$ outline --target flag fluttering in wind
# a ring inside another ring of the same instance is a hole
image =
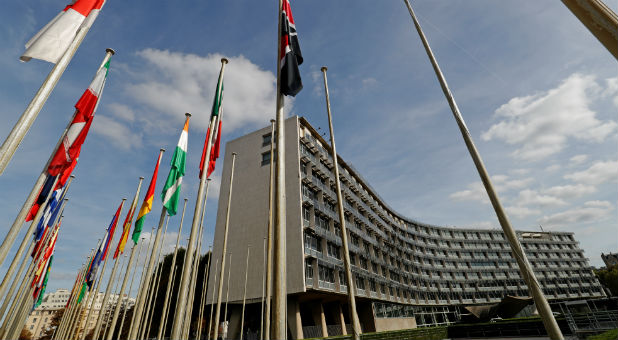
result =
[[[211,115],[210,123],[207,132],[200,163],[200,172],[199,179],[203,175],[204,167],[205,166],[207,150],[210,136],[213,130],[215,130],[215,139],[213,139],[213,145],[208,162],[207,179],[211,175],[215,168],[216,162],[219,156],[222,124],[222,105],[224,88],[222,78],[220,83],[217,84]],[[215,123],[218,118],[219,124]],[[213,129],[213,123],[216,130]]]
[[[48,168],[48,173],[52,176],[58,175],[66,169],[71,167],[72,163],[77,159],[92,123],[100,97],[103,91],[110,65],[110,61],[107,61],[97,72],[89,87],[83,94],[75,105],[77,111],[62,143],[53,158]]]
[[[26,218],[26,222],[33,220],[40,207],[45,201],[52,190],[52,187],[56,176],[50,176],[48,175],[44,184],[40,191],[36,201],[31,208]]]
[[[109,249],[109,245],[111,244],[120,215],[124,203],[124,199],[123,201],[119,206],[115,214],[109,227],[108,228],[106,238],[106,242],[101,259],[101,260],[105,260],[107,253]]]
[[[34,256],[41,246],[41,242],[43,242],[45,238],[43,237],[51,226],[50,223],[54,223],[62,205],[62,201],[64,197],[63,193],[65,188],[59,188],[53,192],[51,197],[46,206],[44,212],[42,216],[39,220],[35,233],[35,237],[36,245],[32,254]]]
[[[120,212],[124,203],[124,199],[118,208],[118,209],[114,215],[110,224],[106,231],[104,238],[101,241],[86,276],[86,281],[91,288],[94,281],[97,273],[98,267],[105,258],[110,244],[113,238],[114,233],[117,223]]]
[[[46,288],[48,281],[52,263],[53,261],[53,254],[49,259],[46,272],[41,285],[36,287],[38,288],[34,291],[33,296],[36,300],[35,305],[34,303],[34,308],[38,307],[43,301],[43,299]]]
[[[297,33],[290,5],[289,0],[283,0],[281,11],[281,23],[280,32],[281,36],[280,51],[279,55],[280,59],[280,92],[285,95],[290,96],[295,96],[303,87],[298,66],[302,64],[303,59],[298,40]]]
[[[145,220],[145,216],[152,210],[152,206],[153,202],[155,189],[159,167],[161,159],[161,152],[158,158],[148,190],[144,198],[144,200],[139,212],[137,218],[132,236],[132,240],[134,241],[134,245],[138,243]]]
[[[166,209],[169,215],[172,216],[177,213],[179,197],[180,195],[182,180],[185,174],[185,166],[188,138],[189,118],[187,117],[184,127],[181,133],[177,147],[175,149],[171,162],[171,168],[161,195],[163,205]]]
[[[35,35],[26,43],[26,50],[20,58],[23,61],[28,61],[33,58],[55,63],[64,55],[80,28],[85,23],[87,16],[92,15],[96,16],[106,0],[78,0],[69,5],[47,24]]]
[[[128,237],[133,218],[137,203],[137,193],[135,198],[131,205],[123,224],[123,232],[120,239],[115,251],[113,258],[116,259],[119,255],[123,253]]]

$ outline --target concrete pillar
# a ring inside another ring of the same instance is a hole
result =
[[[323,307],[323,305],[320,301],[319,305],[320,319],[322,330],[323,337],[327,337],[329,336],[328,333],[327,325],[325,315]]]
[[[288,326],[292,335],[293,340],[303,339],[304,337],[302,327],[302,323],[300,309],[300,305],[297,299],[291,297],[288,302]]]
[[[240,331],[241,306],[235,305],[230,304],[228,307],[230,308],[230,318],[228,326],[228,330],[227,339],[236,339],[240,338],[240,334],[241,330]]]
[[[347,335],[347,331],[346,327],[345,320],[342,307],[341,308],[341,303],[338,303],[337,305],[340,324],[341,325],[342,335]]]

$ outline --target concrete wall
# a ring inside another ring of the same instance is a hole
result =
[[[232,152],[237,152],[234,178],[229,226],[224,284],[227,284],[227,274],[229,267],[229,253],[232,252],[232,261],[229,300],[234,301],[241,301],[243,296],[247,247],[251,245],[247,290],[247,300],[260,299],[262,295],[262,284],[264,268],[264,260],[263,241],[266,236],[268,220],[269,164],[262,166],[262,153],[270,151],[270,145],[263,146],[263,136],[270,133],[270,126],[231,141],[226,144],[220,189],[213,249],[213,256],[209,277],[213,277],[216,264],[220,272],[225,221],[229,194]],[[300,192],[300,175],[298,143],[298,117],[291,117],[285,121],[286,141],[286,160],[287,228],[287,282],[289,294],[304,291],[304,270],[303,257]],[[207,303],[212,303],[214,279],[210,279],[209,283]],[[225,301],[225,285],[222,301]]]
[[[409,318],[376,318],[375,321],[376,328],[376,332],[388,331],[392,330],[411,329],[417,327],[416,321],[414,317]]]

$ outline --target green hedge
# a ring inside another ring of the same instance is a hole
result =
[[[438,340],[447,339],[447,327],[427,327],[425,328],[420,328],[391,331],[368,333],[361,334],[361,340]],[[353,336],[349,335],[343,336],[336,336],[324,338],[315,338],[313,339],[344,340],[351,340]]]
[[[614,340],[618,339],[618,329],[614,329],[603,333],[601,334],[590,336],[586,339],[588,340]]]

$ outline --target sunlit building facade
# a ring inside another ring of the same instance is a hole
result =
[[[527,296],[528,292],[506,239],[500,229],[469,229],[430,225],[402,216],[392,209],[350,164],[346,163],[340,156],[338,162],[344,200],[345,216],[360,321],[365,332],[451,323],[458,320],[463,306],[498,303],[504,296]],[[285,179],[286,183],[288,324],[291,336],[297,338],[342,334],[350,331],[346,293],[348,288],[344,271],[332,158],[328,144],[304,118],[294,116],[285,120]],[[250,246],[248,303],[259,303],[263,295],[262,284],[264,269],[263,245],[268,221],[269,153],[272,136],[268,127],[227,142],[213,249],[214,259],[220,258],[228,197],[232,151],[238,154],[234,179],[229,229],[228,250],[233,257],[229,298],[231,305],[242,301],[246,251]],[[533,267],[539,282],[550,302],[601,297],[605,295],[572,232],[531,232],[517,231],[518,235]],[[232,307],[230,318],[230,335],[237,334],[240,309]],[[209,293],[213,288],[213,280],[209,280]],[[211,276],[220,264],[211,267]]]

